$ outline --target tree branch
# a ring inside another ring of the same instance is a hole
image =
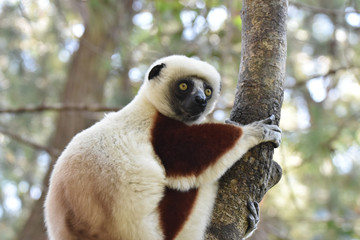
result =
[[[327,72],[323,74],[315,74],[308,77],[307,79],[303,80],[297,80],[295,85],[291,86],[285,86],[288,88],[298,88],[303,86],[309,81],[316,78],[325,78],[334,75],[343,70],[355,69],[359,69],[359,67],[357,66],[343,66],[333,69],[329,69],[328,72]]]
[[[276,117],[275,125],[279,120],[283,97],[283,84],[285,76],[286,48],[287,44],[286,33],[287,0],[243,0],[243,8],[241,13],[242,23],[241,61],[237,88],[234,106],[230,115],[230,119],[244,125],[268,117],[273,113]],[[282,173],[281,166],[272,160],[273,154],[273,145],[269,143],[264,143],[251,150],[243,156],[242,160],[238,161],[222,178],[219,183],[218,197],[216,201],[211,226],[208,233],[208,239],[242,239],[248,227],[248,211],[246,207],[248,201],[260,201],[266,192],[280,180]]]
[[[296,8],[300,8],[304,10],[310,11],[314,13],[320,13],[331,14],[344,15],[350,13],[360,13],[356,10],[341,10],[337,9],[323,8],[305,4],[294,1],[289,1],[289,4],[295,6]]]
[[[13,139],[14,140],[29,146],[37,150],[46,151],[50,155],[54,157],[58,157],[60,154],[60,150],[44,146],[40,144],[33,142],[33,141],[23,137],[10,131],[6,129],[2,126],[0,126],[0,133]]]
[[[99,105],[89,105],[69,104],[56,104],[52,105],[46,105],[32,106],[28,106],[10,109],[0,109],[0,114],[5,113],[21,114],[24,113],[31,113],[47,111],[78,111],[99,112],[106,112],[117,111],[122,108],[120,107],[110,107]]]

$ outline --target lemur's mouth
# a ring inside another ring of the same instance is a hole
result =
[[[205,109],[204,109],[200,111],[189,111],[185,112],[184,116],[185,116],[184,118],[185,122],[191,122],[195,121],[199,119],[203,113]]]
[[[202,114],[198,114],[196,115],[187,115],[187,121],[194,121],[198,119],[201,115]]]
[[[173,108],[173,109],[177,116],[179,120],[183,121],[184,122],[193,122],[197,120],[203,115],[206,108],[206,104],[197,104],[193,102],[187,105],[185,104],[174,105],[178,107]]]
[[[188,117],[199,117],[204,112],[206,108],[206,104],[201,104],[203,105],[193,103],[188,105],[184,111]]]

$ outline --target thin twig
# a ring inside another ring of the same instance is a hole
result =
[[[323,74],[316,74],[309,77],[309,80],[317,78],[325,78],[331,75],[333,75],[340,71],[344,70],[348,70],[352,68],[353,67],[347,66],[341,66],[341,67],[334,69],[329,69],[327,73]]]
[[[356,69],[360,68],[357,66],[342,66],[335,69],[329,69],[328,72],[327,72],[323,74],[315,74],[308,77],[307,79],[303,80],[297,80],[297,83],[293,86],[286,86],[289,88],[298,88],[304,85],[309,81],[313,79],[320,78],[325,78],[336,74],[340,71],[345,70]],[[1,109],[0,112],[1,114]]]
[[[39,144],[12,132],[8,130],[1,126],[0,127],[0,133],[9,137],[19,142],[29,146],[37,150],[46,151],[50,155],[54,157],[56,157],[60,155],[60,151],[58,149],[52,148]]]
[[[343,15],[351,13],[360,13],[356,10],[341,10],[337,9],[323,8],[305,4],[294,1],[289,1],[289,4],[295,6],[295,7],[310,11],[316,13],[336,14],[340,14]]]
[[[15,113],[13,114],[30,113],[48,111],[77,111],[98,112],[106,112],[117,111],[122,107],[110,107],[98,105],[77,105],[67,104],[63,105],[59,104],[61,105],[48,105],[30,106],[20,107],[18,108],[0,109],[0,114],[5,113]]]

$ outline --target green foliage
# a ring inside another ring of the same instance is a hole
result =
[[[275,159],[283,166],[284,178],[266,196],[262,206],[263,226],[269,239],[360,239],[360,201],[358,182],[360,178],[360,132],[359,128],[360,110],[360,58],[360,40],[357,34],[360,24],[360,14],[355,1],[334,0],[318,1],[290,1],[288,23],[288,51],[287,72],[284,103],[282,111],[281,126],[284,131],[282,147],[276,151]],[[177,53],[201,58],[216,66],[221,73],[224,82],[222,98],[212,118],[222,122],[227,116],[233,100],[240,60],[242,22],[240,17],[241,1],[194,1],[136,0],[119,21],[121,32],[116,51],[106,53],[107,57],[98,67],[110,70],[106,82],[103,103],[113,106],[123,106],[131,99],[139,87],[149,64],[159,57]],[[0,109],[55,103],[60,102],[72,56],[77,49],[85,23],[76,9],[66,1],[5,1],[0,3]],[[49,164],[49,155],[0,132],[0,234],[3,239],[14,239],[29,214],[33,201],[37,199],[44,188],[42,180]],[[0,128],[45,146],[51,141],[57,114],[52,112],[41,112],[28,114],[0,114]],[[104,8],[104,2],[97,0],[85,1],[97,27],[103,27],[112,15],[108,13],[114,9]],[[116,6],[121,1],[108,0],[109,5]]]
[[[238,16],[234,17],[233,22],[233,24],[239,29],[237,30],[241,32],[242,26],[242,20],[239,14]]]
[[[322,1],[318,2],[304,1],[297,1],[295,5],[289,7],[288,34],[287,94],[285,100],[282,118],[283,129],[288,130],[284,135],[284,142],[290,141],[278,159],[284,168],[285,176],[289,181],[281,181],[274,191],[270,191],[263,209],[267,212],[273,207],[280,208],[277,188],[285,189],[286,183],[291,188],[293,193],[287,204],[298,209],[291,214],[278,210],[281,221],[287,225],[287,236],[291,239],[360,239],[359,214],[360,200],[356,186],[359,178],[360,153],[359,140],[359,94],[354,92],[360,87],[360,82],[357,76],[359,70],[357,54],[360,48],[359,41],[351,38],[356,28],[354,25],[360,14],[355,10],[352,20],[348,18],[345,9],[353,11],[357,7],[344,1]],[[287,122],[295,118],[298,122],[298,127],[292,126]],[[304,215],[299,222],[292,219]],[[347,56],[354,56],[351,60]]]

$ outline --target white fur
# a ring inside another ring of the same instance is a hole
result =
[[[97,234],[99,239],[148,240],[162,240],[163,236],[159,221],[158,205],[163,196],[165,186],[182,190],[187,190],[195,187],[200,188],[191,214],[176,239],[189,240],[203,239],[206,228],[209,221],[217,190],[217,181],[223,173],[249,149],[262,141],[261,135],[262,129],[243,127],[243,135],[233,148],[222,156],[217,162],[207,169],[199,176],[170,178],[166,178],[165,170],[153,149],[151,142],[151,133],[153,121],[158,111],[169,117],[173,116],[168,99],[164,98],[170,82],[186,76],[195,76],[209,82],[213,88],[213,96],[204,113],[204,117],[213,109],[220,91],[220,77],[217,71],[207,63],[182,56],[171,56],[159,60],[153,64],[165,63],[167,67],[162,70],[158,79],[149,81],[146,79],[138,94],[131,103],[121,110],[107,115],[104,119],[75,136],[58,159],[51,177],[49,190],[45,204],[45,219],[50,240],[68,240],[77,239],[69,229],[69,217],[71,227],[82,227],[91,235]]]
[[[211,216],[212,211],[216,196],[218,186],[216,181],[212,183],[203,185],[199,189],[198,196],[196,200],[195,205],[190,216],[183,229],[179,234],[176,239],[179,240],[191,240],[189,239],[199,240],[204,239],[205,233],[206,228],[209,223]]]
[[[75,136],[59,158],[52,174],[48,196],[45,205],[45,215],[50,239],[73,239],[63,237],[69,234],[64,222],[65,214],[69,207],[82,214],[85,220],[91,223],[91,229],[98,232],[103,223],[109,224],[108,234],[112,237],[119,236],[123,239],[161,239],[162,237],[159,227],[158,213],[154,211],[162,197],[163,190],[165,183],[165,176],[164,169],[156,158],[149,141],[151,122],[152,118],[156,111],[147,100],[142,97],[138,97],[121,111],[107,115],[103,120]],[[111,206],[102,206],[101,198],[94,201],[90,196],[97,198],[103,197],[106,201],[103,203]],[[102,209],[112,208],[112,215],[108,216]]]

